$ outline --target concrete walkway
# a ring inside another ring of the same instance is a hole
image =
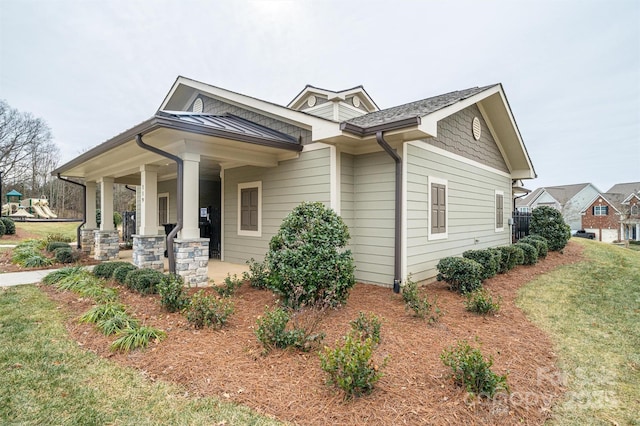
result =
[[[40,270],[19,272],[9,273],[4,273],[0,274],[0,287],[6,287],[19,285],[24,284],[32,284],[40,282],[43,279],[41,278],[58,269],[48,269],[44,270]]]

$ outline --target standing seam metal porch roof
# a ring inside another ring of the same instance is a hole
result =
[[[115,148],[134,139],[137,134],[145,134],[160,128],[165,128],[240,141],[254,144],[295,151],[300,151],[302,147],[300,141],[293,137],[231,114],[219,115],[174,111],[158,111],[153,117],[95,147],[56,169],[51,174],[55,176],[59,173],[64,175],[66,171],[88,160]]]

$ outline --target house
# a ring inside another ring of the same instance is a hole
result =
[[[596,195],[581,212],[583,229],[595,233],[599,241],[608,242],[627,240],[640,241],[640,182],[633,182],[629,183],[617,184],[604,193]]]
[[[102,221],[98,230],[94,218],[98,201],[104,218],[113,214],[113,184],[137,185],[139,233],[134,236],[134,261],[138,266],[162,268],[166,224],[170,268],[194,283],[206,281],[206,263],[211,254],[227,262],[244,263],[251,258],[262,260],[283,218],[302,201],[320,201],[340,214],[349,227],[357,281],[387,286],[398,284],[410,274],[415,281],[431,279],[436,275],[436,265],[441,257],[460,255],[463,251],[510,244],[512,186],[536,175],[501,84],[456,91],[381,110],[362,86],[336,92],[307,85],[286,107],[183,77],[178,77],[155,114],[149,119],[86,152],[55,170],[53,175],[83,179],[86,192],[86,222],[81,229],[83,250],[92,250],[99,260],[118,256],[112,221]],[[100,200],[96,200],[96,187],[100,187]]]
[[[544,187],[538,188],[525,197],[516,199],[516,210],[523,212],[531,212],[535,207],[542,206],[547,206],[555,208],[561,212],[565,221],[572,230],[582,229],[582,218],[581,213],[584,209],[600,192],[593,184],[589,183]]]

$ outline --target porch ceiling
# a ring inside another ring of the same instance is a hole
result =
[[[65,176],[84,178],[89,181],[98,180],[102,177],[113,177],[117,183],[137,184],[140,180],[139,173],[141,165],[158,165],[158,176],[160,180],[168,179],[176,175],[175,165],[166,158],[140,148],[135,142],[135,136],[142,133],[145,143],[179,156],[186,152],[200,154],[200,175],[204,178],[218,178],[221,167],[227,168],[242,165],[253,165],[265,167],[274,167],[282,160],[296,157],[301,149],[299,142],[289,136],[233,116],[215,116],[160,112],[151,119],[105,142],[53,171],[53,175],[61,174]]]

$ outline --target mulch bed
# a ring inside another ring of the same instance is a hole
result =
[[[273,306],[276,300],[272,293],[254,289],[245,284],[234,297],[235,312],[223,330],[194,330],[183,315],[163,312],[156,296],[141,296],[120,287],[121,301],[130,307],[130,312],[145,323],[165,330],[168,336],[166,340],[147,349],[126,354],[110,352],[108,348],[113,339],[100,335],[92,326],[78,323],[75,319],[91,307],[91,301],[44,286],[42,290],[72,316],[66,324],[70,335],[84,348],[121,364],[136,368],[152,380],[160,379],[183,384],[191,395],[204,395],[244,404],[263,414],[300,425],[359,424],[541,424],[550,416],[550,408],[562,395],[552,344],[548,336],[532,324],[514,304],[518,288],[535,277],[559,266],[581,260],[581,246],[570,242],[562,254],[553,252],[536,266],[521,266],[510,272],[487,280],[484,286],[503,299],[498,315],[483,317],[467,312],[461,296],[447,290],[445,283],[432,283],[425,288],[430,298],[437,297],[437,304],[444,313],[439,322],[432,325],[413,317],[405,310],[401,297],[387,288],[359,284],[355,286],[345,307],[327,312],[318,328],[326,333],[324,344],[331,346],[350,330],[349,322],[357,317],[359,311],[372,312],[384,319],[380,344],[376,350],[376,359],[391,356],[382,378],[370,395],[345,401],[342,393],[328,386],[316,352],[303,353],[291,350],[275,350],[265,355],[254,334],[255,322],[267,305]],[[493,371],[499,374],[508,373],[509,395],[502,394],[491,400],[469,398],[464,390],[455,386],[439,357],[444,349],[464,338],[477,347],[476,337],[481,343],[483,354],[494,358]]]

